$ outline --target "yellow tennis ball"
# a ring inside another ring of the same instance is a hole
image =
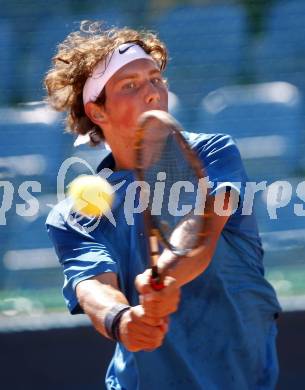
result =
[[[68,194],[72,199],[74,210],[85,216],[92,217],[98,217],[102,215],[111,208],[113,200],[113,192],[112,187],[103,177],[92,175],[82,175],[72,181],[68,187]]]

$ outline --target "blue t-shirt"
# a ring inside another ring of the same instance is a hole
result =
[[[244,193],[247,179],[238,150],[230,137],[222,134],[212,135],[185,133],[187,140],[203,161],[210,181],[214,183],[213,194],[225,186],[236,188],[240,195],[240,202],[237,210],[228,220],[219,239],[213,259],[205,272],[183,287],[179,310],[171,316],[170,328],[162,346],[155,351],[131,353],[118,343],[106,377],[107,388],[113,390],[125,389],[129,390],[194,389],[235,389],[273,389],[277,380],[278,370],[275,346],[276,329],[274,316],[280,309],[274,290],[265,279],[262,260],[263,252],[254,216],[242,213],[244,205]],[[68,308],[72,314],[82,313],[75,292],[76,285],[81,281],[105,272],[115,272],[118,276],[120,288],[132,306],[138,304],[138,296],[134,284],[135,277],[146,269],[149,263],[141,213],[130,214],[133,224],[125,219],[131,206],[124,196],[134,181],[133,173],[128,170],[112,172],[108,178],[109,182],[118,187],[112,211],[113,219],[104,217],[97,223],[96,219],[81,218],[71,211],[71,202],[68,198],[56,206],[50,213],[47,220],[47,227],[64,272],[65,280],[63,291]],[[101,164],[99,169],[112,168],[113,160],[111,154]]]

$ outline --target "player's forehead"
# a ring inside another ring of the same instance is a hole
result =
[[[126,78],[132,78],[156,74],[160,74],[160,70],[157,64],[153,61],[146,59],[138,59],[125,65],[114,74],[108,82],[112,84],[125,79]]]

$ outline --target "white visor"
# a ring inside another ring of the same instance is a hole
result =
[[[134,43],[130,42],[121,45],[110,54],[105,60],[101,61],[97,64],[93,70],[92,74],[86,81],[83,90],[83,104],[85,105],[89,102],[95,102],[98,97],[109,79],[121,68],[125,65],[135,60],[140,59],[148,59],[154,61],[152,57],[145,52],[140,46]]]

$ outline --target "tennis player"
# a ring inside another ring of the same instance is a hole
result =
[[[117,192],[112,212],[116,222],[116,227],[103,217],[95,230],[88,229],[95,221],[88,218],[79,219],[77,214],[71,212],[71,201],[67,199],[57,205],[50,213],[47,220],[47,228],[55,248],[65,276],[63,291],[68,308],[72,314],[86,313],[99,333],[118,342],[106,376],[106,388],[112,390],[173,389],[274,389],[279,374],[276,350],[276,318],[280,308],[273,289],[264,278],[263,253],[254,215],[241,215],[247,178],[237,149],[230,136],[221,134],[188,134],[187,140],[203,162],[213,186],[212,194],[215,198],[215,209],[224,204],[224,192],[229,191],[236,196],[225,197],[227,213],[215,213],[210,245],[189,260],[180,259],[165,277],[163,291],[154,291],[150,286],[147,252],[142,215],[134,213],[134,224],[128,224],[124,214],[124,202],[129,184],[133,182],[133,137],[137,119],[142,112],[153,109],[168,111],[168,88],[163,76],[167,60],[166,46],[152,33],[127,29],[104,30],[96,23],[90,25],[83,23],[80,31],[70,34],[60,46],[45,80],[50,104],[60,111],[67,111],[67,126],[75,135],[89,135],[92,145],[105,141],[112,151],[100,164],[98,170],[109,167],[113,172],[108,179],[111,184],[124,183]],[[164,252],[159,258],[158,267],[162,270],[166,263],[174,260]]]

